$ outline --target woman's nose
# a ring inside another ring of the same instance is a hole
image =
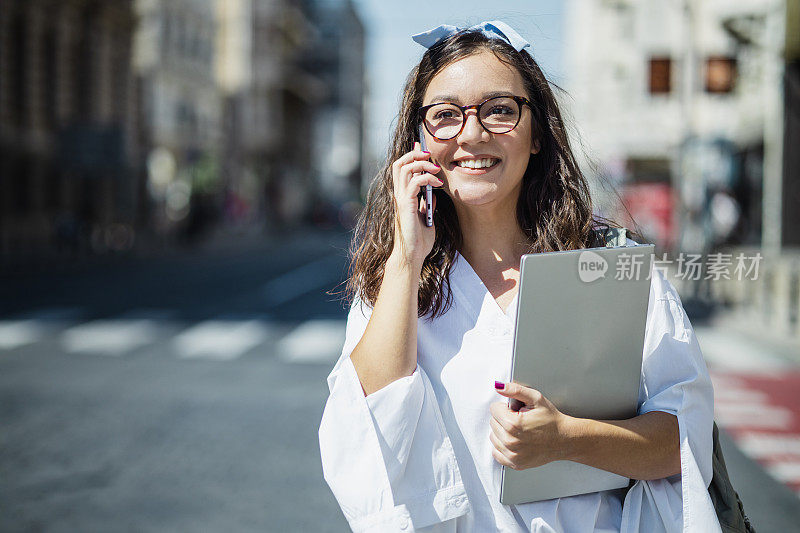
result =
[[[482,142],[488,140],[489,134],[483,127],[478,119],[477,112],[467,112],[464,117],[465,122],[462,130],[458,137],[459,144],[473,142]]]

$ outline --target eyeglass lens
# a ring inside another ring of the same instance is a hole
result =
[[[508,133],[517,125],[520,115],[520,106],[512,97],[498,97],[485,101],[479,109],[479,120],[487,130],[493,133]],[[464,116],[460,108],[452,104],[446,103],[441,103],[428,108],[425,117],[426,126],[432,135],[441,140],[445,140],[455,137],[460,131],[464,120]]]

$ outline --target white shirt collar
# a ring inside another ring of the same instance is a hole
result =
[[[499,316],[503,317],[513,325],[516,318],[516,310],[519,291],[514,297],[504,312],[467,260],[456,250],[454,258],[454,265],[451,271],[451,281],[456,290],[461,291],[467,303],[475,314],[479,315],[482,308],[490,307]]]

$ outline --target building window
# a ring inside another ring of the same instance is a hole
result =
[[[720,56],[713,56],[707,58],[705,62],[705,91],[709,93],[724,94],[732,92],[735,84],[736,72],[736,62],[735,58]]]
[[[44,109],[43,116],[45,124],[47,128],[54,128],[57,123],[57,93],[58,81],[57,60],[56,27],[48,27],[44,39],[44,83],[42,89],[44,93]]]
[[[671,69],[672,59],[663,57],[652,57],[649,61],[649,90],[650,94],[668,94],[671,90]]]
[[[11,27],[11,40],[12,46],[16,48],[15,52],[10,54],[10,77],[12,89],[11,91],[12,97],[10,108],[14,113],[14,123],[21,128],[26,127],[26,112],[27,104],[26,100],[27,88],[26,80],[28,55],[28,47],[26,25],[26,21],[23,14],[19,13],[15,18]]]
[[[95,83],[96,65],[95,60],[96,56],[97,34],[96,26],[99,15],[99,8],[91,4],[84,8],[80,24],[80,28],[77,39],[74,44],[74,54],[72,58],[74,65],[72,84],[74,107],[74,116],[79,120],[91,120],[94,106],[94,99],[97,88]]]
[[[671,178],[670,165],[670,160],[661,158],[629,158],[626,163],[626,173],[628,177],[628,181],[632,183],[670,183]]]
[[[163,19],[162,43],[161,45],[164,52],[169,52],[174,48],[172,47],[173,41],[173,33],[174,31],[172,18],[169,12],[165,12]]]

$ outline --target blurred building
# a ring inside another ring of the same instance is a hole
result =
[[[363,137],[364,32],[351,0],[2,0],[0,4],[0,252],[6,258],[28,251],[33,258],[60,248],[79,253],[129,249],[135,241],[172,243],[177,238],[198,238],[219,224],[265,225],[278,231],[285,226],[336,219],[338,206],[357,195]]]
[[[326,210],[350,200],[358,200],[360,195],[364,138],[363,133],[365,89],[364,44],[364,28],[351,0],[320,0],[315,3],[314,15],[319,32],[315,50],[308,62],[309,69],[319,76],[327,89],[325,97],[321,103],[315,124],[315,143],[318,148],[317,156],[314,160],[314,174],[319,178],[315,190],[315,203],[319,216],[323,216]]]
[[[363,28],[351,2],[347,0],[328,0],[297,2],[278,0],[219,0],[218,77],[225,99],[225,156],[223,165],[231,206],[252,213],[262,211],[267,224],[274,228],[314,220],[357,194],[362,142],[364,62]]]
[[[320,105],[329,89],[312,68],[308,60],[315,54],[320,53],[318,21],[315,17],[314,2],[310,0],[287,2],[280,18],[278,48],[283,59],[282,69],[278,90],[283,117],[275,124],[280,137],[279,152],[272,169],[267,195],[271,200],[271,217],[282,225],[292,225],[308,221],[311,215],[317,178],[314,174],[314,159],[319,156],[320,147],[315,144],[314,129]]]
[[[754,244],[777,238],[776,246],[797,241],[800,227],[793,209],[780,209],[780,202],[796,195],[798,175],[789,162],[781,164],[784,153],[783,108],[784,35],[789,36],[787,24],[797,32],[797,21],[787,22],[787,13],[797,1],[791,0],[746,0],[731,2],[720,0],[688,0],[668,2],[638,2],[630,0],[570,0],[567,14],[566,64],[575,121],[598,166],[595,175],[606,178],[619,189],[624,202],[649,238],[669,249],[702,250],[724,244]],[[603,188],[598,186],[598,197],[603,197]]]
[[[150,198],[148,217],[160,236],[169,235],[178,230],[190,235],[202,233],[215,219],[219,208],[216,204],[221,185],[219,178],[220,154],[219,144],[222,137],[222,107],[215,74],[217,18],[215,0],[136,0],[135,4],[139,22],[135,38],[133,69],[141,88],[143,103],[140,138],[146,154],[147,172],[141,181]]]
[[[223,95],[225,106],[224,178],[227,186],[229,216],[236,218],[260,215],[269,226],[278,227],[299,222],[307,212],[311,188],[310,137],[316,104],[324,88],[313,74],[302,69],[302,63],[316,30],[305,5],[281,0],[218,0],[219,19],[217,76]]]
[[[782,215],[784,227],[782,236],[784,244],[800,247],[800,211],[797,207],[800,203],[800,152],[797,148],[800,144],[800,1],[792,0],[787,3],[785,60],[786,59],[784,92],[785,91],[784,173]]]
[[[282,0],[217,0],[217,14],[218,18],[216,76],[223,100],[223,112],[222,173],[225,184],[227,217],[235,222],[245,222],[274,211],[273,197],[266,198],[267,185],[273,178],[271,173],[279,153],[281,106],[278,90],[282,73],[282,55],[278,53],[280,38],[280,19],[284,6]]]
[[[3,0],[0,4],[0,253],[4,257],[38,254],[45,250],[126,249],[132,245],[132,230],[138,200],[134,177],[139,150],[136,136],[138,101],[134,81],[128,67],[131,53],[130,38],[136,24],[131,1],[56,0]]]

